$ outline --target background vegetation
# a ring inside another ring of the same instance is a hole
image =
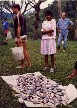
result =
[[[53,15],[53,18],[57,19],[56,20],[57,22],[59,18],[58,9],[58,5],[57,0],[54,0],[54,2],[46,8],[41,10],[40,11],[39,17],[40,15],[39,19],[40,18],[39,22],[38,35],[38,39],[41,38],[41,34],[40,29],[41,31],[41,25],[42,23],[45,19],[44,14],[45,10],[49,10],[48,9],[52,11]],[[76,17],[76,1],[74,0],[75,1],[66,0],[62,0],[62,4],[61,2],[62,6],[62,11],[66,11],[68,18],[72,20],[74,23],[75,25]],[[34,35],[34,31],[35,17],[35,12],[30,12],[26,14],[25,13],[27,28],[27,33],[29,38],[33,39]],[[3,17],[7,17],[10,24],[10,28],[13,35],[14,38],[14,35],[13,28],[14,30],[12,16],[10,13],[7,13],[3,12],[2,17],[3,19]],[[75,26],[74,26],[68,31],[70,31],[69,34],[68,39],[71,40],[75,40]],[[2,32],[2,27],[1,26],[2,26],[0,23],[0,35],[2,33],[1,30]]]

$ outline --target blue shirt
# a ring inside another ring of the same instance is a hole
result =
[[[4,23],[3,21],[3,30],[7,30],[9,28],[9,24],[6,20]]]
[[[68,31],[69,33],[68,28],[70,26],[75,24],[70,20],[66,18],[64,19],[61,18],[61,20],[60,18],[57,24],[57,27],[59,27],[61,31],[60,33],[62,33],[64,35],[68,35]]]

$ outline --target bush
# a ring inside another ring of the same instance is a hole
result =
[[[75,40],[75,27],[74,26],[69,29],[68,39],[71,40]]]

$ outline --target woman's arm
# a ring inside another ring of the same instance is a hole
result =
[[[45,30],[43,30],[42,33],[43,35],[48,34],[50,33],[51,35],[53,31],[54,33],[54,30],[52,29],[47,31]]]

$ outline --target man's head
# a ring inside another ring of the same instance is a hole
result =
[[[15,4],[12,6],[12,10],[14,14],[17,14],[20,10],[20,5],[19,4]]]
[[[64,12],[63,11],[61,16],[63,20],[64,19],[66,18],[66,13]]]
[[[7,18],[2,19],[5,21],[7,21]]]

